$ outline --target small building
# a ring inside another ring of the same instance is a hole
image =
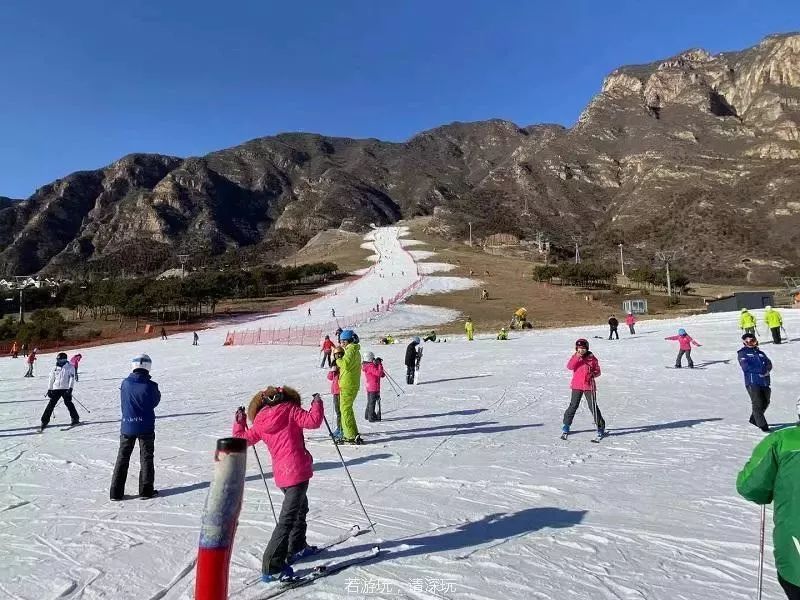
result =
[[[623,301],[622,307],[625,314],[632,313],[635,315],[647,314],[648,310],[647,304],[647,300],[643,299],[631,299]]]
[[[765,291],[755,291],[751,292],[736,292],[727,296],[706,300],[707,308],[710,313],[739,311],[744,308],[751,309],[760,309],[774,304],[774,296],[773,292]]]

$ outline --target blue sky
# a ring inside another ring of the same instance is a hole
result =
[[[196,155],[285,130],[402,141],[419,131],[448,122],[503,118],[525,125],[541,122],[573,123],[606,74],[619,65],[652,61],[698,45],[714,52],[752,46],[768,33],[800,29],[796,0],[732,0],[726,3],[674,0],[665,3],[589,0],[310,0],[294,2],[227,0],[74,0],[7,1],[0,8],[0,195],[27,197],[36,188],[75,170],[97,168],[131,152],[156,152],[183,156]]]

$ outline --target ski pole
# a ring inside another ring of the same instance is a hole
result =
[[[91,411],[73,395],[72,398],[72,399],[80,405],[87,413],[91,414]]]
[[[758,582],[757,593],[757,600],[761,600],[762,596],[763,576],[764,555],[765,537],[766,506],[765,504],[761,506],[760,542],[759,555]]]
[[[787,342],[791,341],[789,339],[789,338],[788,334],[783,326],[781,326],[781,329],[784,334],[786,337]]]
[[[375,527],[364,506],[352,477],[342,455],[338,445],[335,440],[333,433],[326,416],[323,415],[323,418],[330,435],[349,480],[362,510],[374,534],[377,534]]]
[[[593,407],[593,417],[596,428],[599,429],[597,417],[597,401],[596,382],[593,376],[591,381],[592,385]]]
[[[404,394],[406,393],[405,391],[400,385],[392,376],[387,373],[387,377],[394,387],[398,390]]]
[[[266,478],[259,456],[254,445],[253,447],[253,451],[262,479],[264,483],[274,520],[277,526],[278,521],[275,510],[273,502],[271,498],[271,494],[268,486]],[[245,430],[249,429],[245,421],[244,426]],[[244,411],[244,407],[240,407],[240,411]]]
[[[386,371],[383,372],[387,375],[387,380],[392,388],[394,392],[397,396],[399,399],[400,394],[392,380],[392,379]]]

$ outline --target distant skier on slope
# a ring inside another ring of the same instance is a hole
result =
[[[754,315],[749,312],[747,308],[742,308],[741,310],[739,322],[740,329],[744,331],[744,333],[755,334],[756,328],[756,319]]]
[[[629,328],[630,335],[635,335],[635,330],[636,318],[632,312],[628,312],[625,319],[626,324]]]
[[[406,379],[408,385],[414,384],[417,365],[418,348],[421,343],[420,337],[414,337],[408,345],[406,350],[404,363],[406,367],[407,376]]]
[[[473,341],[474,335],[474,324],[470,316],[466,316],[465,331],[468,341]]]
[[[34,348],[30,353],[26,355],[27,357],[26,361],[28,366],[27,372],[23,377],[34,377],[34,364],[37,359],[38,348]]]
[[[385,372],[383,367],[381,358],[375,357],[373,353],[368,351],[364,353],[364,361],[362,364],[362,371],[365,377],[367,394],[367,404],[365,412],[365,419],[370,422],[381,421],[380,391],[381,383],[381,378],[385,377]]]
[[[153,381],[150,374],[152,362],[148,354],[138,354],[131,362],[132,372],[121,382],[120,393],[121,413],[120,444],[110,487],[110,500],[115,501],[123,500],[130,458],[137,440],[139,445],[140,453],[139,496],[143,498],[151,498],[158,495],[158,491],[154,489],[154,471],[155,409],[160,402],[161,394],[157,383]]]
[[[682,368],[682,358],[685,354],[687,358],[687,364],[689,368],[694,368],[694,363],[691,356],[691,352],[692,346],[700,347],[701,345],[688,335],[685,329],[682,328],[678,330],[678,335],[665,337],[666,340],[679,342],[679,351],[675,363],[675,368]]]
[[[319,549],[306,543],[306,516],[309,510],[307,494],[309,482],[313,475],[313,458],[305,446],[303,429],[318,429],[323,422],[324,410],[321,398],[315,393],[308,412],[302,408],[300,395],[292,388],[271,386],[253,396],[246,412],[243,407],[237,410],[232,432],[235,437],[244,438],[250,446],[262,441],[266,444],[272,461],[272,468],[275,484],[285,493],[278,522],[273,531],[262,560],[262,582],[293,582],[296,578],[290,563],[299,558],[316,553]],[[251,429],[246,428],[248,416],[252,424]]]
[[[613,336],[616,336],[616,339],[619,340],[619,335],[618,330],[619,322],[617,318],[612,314],[608,320],[609,330],[609,335],[608,339],[611,340]]]
[[[800,477],[800,401],[797,402],[798,426],[782,428],[765,437],[755,448],[750,459],[738,475],[736,485],[738,493],[746,499],[759,504],[774,504],[773,544],[775,563],[779,582],[789,600],[800,600],[800,554],[798,547],[800,516],[800,494],[797,489]]]
[[[771,377],[772,363],[765,353],[758,348],[758,341],[754,333],[745,333],[742,337],[744,345],[737,353],[738,362],[744,374],[745,386],[751,401],[752,410],[749,422],[765,432],[770,431],[765,415],[765,411],[770,406],[771,392]]]
[[[70,357],[69,361],[72,365],[75,371],[75,382],[79,381],[79,375],[78,371],[79,369],[79,365],[82,359],[82,354],[78,353]]]
[[[605,422],[596,400],[596,388],[595,379],[601,375],[601,371],[598,359],[589,350],[589,342],[582,338],[575,342],[575,351],[565,367],[573,372],[570,386],[571,390],[570,404],[564,414],[562,430],[562,439],[567,439],[575,414],[579,406],[582,396],[586,397],[588,407],[593,417],[597,431],[597,435],[595,439],[599,441],[605,434]]]
[[[330,336],[326,335],[321,345],[322,360],[319,368],[324,368],[326,363],[329,368],[332,367],[331,356],[334,346],[333,342],[330,340]]]
[[[498,332],[497,336],[497,340],[499,340],[503,341],[508,340],[508,333],[507,329],[504,327]]]
[[[771,333],[774,344],[778,345],[782,343],[781,332],[781,328],[783,323],[781,314],[770,306],[765,306],[764,320]]]
[[[74,368],[68,360],[67,356],[64,352],[57,354],[56,364],[50,375],[47,396],[49,401],[41,417],[40,433],[48,426],[54,409],[59,400],[63,399],[71,418],[71,425],[78,425],[81,420],[72,400],[72,392],[75,381],[75,373]]]

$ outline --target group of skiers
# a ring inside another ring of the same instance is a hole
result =
[[[777,345],[782,343],[782,337],[781,332],[783,328],[783,322],[781,314],[770,306],[766,306],[764,313],[764,321],[771,334],[773,343]],[[745,333],[758,334],[756,317],[745,308],[741,308],[739,326]]]

